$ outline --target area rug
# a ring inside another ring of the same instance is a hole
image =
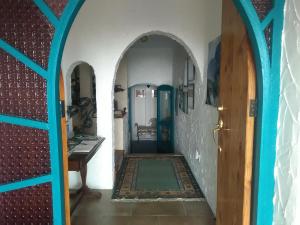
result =
[[[130,156],[124,159],[120,172],[116,180],[116,184],[113,191],[112,199],[132,199],[147,199],[151,200],[158,199],[203,199],[203,194],[196,181],[184,157],[180,155],[151,155],[149,156]]]

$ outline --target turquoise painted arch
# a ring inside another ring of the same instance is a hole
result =
[[[53,191],[52,195],[53,201],[53,217],[54,225],[65,224],[64,190],[63,164],[62,155],[61,120],[59,85],[62,55],[68,33],[77,14],[84,1],[85,0],[69,0],[56,28],[53,40],[51,46],[48,68],[49,77],[47,83],[47,97],[48,113],[49,117],[48,121],[49,125],[49,138],[51,162],[51,172],[53,175],[53,182],[52,180]]]
[[[260,21],[251,0],[233,0],[243,19],[249,33],[255,58],[257,71],[258,103],[259,102],[257,123],[256,126],[256,152],[255,179],[254,189],[255,191],[253,199],[253,211],[252,224],[259,225],[271,225],[273,221],[273,207],[274,185],[274,169],[276,150],[277,123],[278,117],[279,99],[280,77],[281,38],[283,25],[283,14],[284,0],[274,0],[274,7],[264,21]],[[53,80],[56,94],[54,99],[52,99],[55,106],[52,110],[56,113],[56,140],[59,140],[60,128],[60,124],[58,120],[59,112],[58,84],[59,72],[57,67],[56,76]],[[265,29],[269,23],[273,23],[272,48],[271,55],[269,52],[264,33]],[[60,49],[62,49],[63,44],[62,42]]]
[[[31,59],[0,38],[0,49],[6,52],[45,79],[47,83],[47,95],[48,117],[48,122],[43,122],[17,117],[0,114],[0,122],[21,126],[39,129],[48,131],[50,152],[51,170],[49,174],[29,179],[19,181],[2,185],[0,185],[0,193],[17,190],[46,183],[51,183],[52,190],[53,222],[56,225],[65,224],[64,192],[62,152],[60,118],[59,93],[59,77],[62,54],[67,35],[74,19],[84,1],[85,0],[69,0],[60,18],[57,18],[51,8],[42,0],[34,0],[33,2],[47,19],[53,26],[55,30],[50,49],[48,64],[48,69],[46,70],[42,68]]]
[[[233,0],[243,19],[249,34],[255,59],[257,78],[258,112],[256,123],[255,137],[254,174],[252,214],[252,225],[272,225],[273,221],[273,208],[274,186],[275,182],[274,171],[276,151],[277,126],[279,106],[280,82],[281,43],[284,15],[284,0],[273,0],[273,7],[263,21],[260,20],[254,7],[251,0]],[[273,27],[270,50],[269,51],[265,35],[265,29],[271,24]]]
[[[281,40],[283,22],[283,12],[284,0],[274,0],[274,7],[264,21],[260,21],[250,0],[233,0],[242,16],[248,30],[254,52],[257,70],[257,77],[259,105],[259,110],[256,128],[256,147],[255,188],[253,210],[253,224],[258,225],[271,225],[273,221],[274,170],[276,142],[276,128],[278,116],[279,100],[280,76]],[[59,79],[61,58],[67,35],[74,19],[84,1],[85,0],[70,0],[60,19],[57,19],[53,13],[45,4],[43,0],[36,0],[34,1],[55,28],[55,34],[51,46],[49,61],[49,70],[45,71],[14,49],[7,45],[1,39],[0,47],[45,78],[47,79],[47,99],[49,120],[47,124],[39,123],[29,120],[21,120],[11,117],[10,118],[0,115],[0,122],[5,122],[32,127],[49,130],[51,166],[51,175],[4,186],[0,186],[0,192],[14,190],[47,182],[52,182],[53,208],[53,220],[55,225],[64,224],[65,219],[64,210],[62,154],[60,150],[62,149],[61,140],[60,110],[59,99]],[[264,35],[264,30],[269,23],[273,23],[272,50],[270,55]]]

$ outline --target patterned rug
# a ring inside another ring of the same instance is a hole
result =
[[[159,155],[141,156],[136,155],[125,158],[124,160],[115,185],[112,198],[116,200],[137,199],[141,200],[167,199],[200,199],[204,197],[203,194],[196,181],[184,157],[180,155]]]

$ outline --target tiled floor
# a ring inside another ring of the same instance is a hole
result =
[[[72,225],[214,225],[215,223],[213,215],[206,201],[200,202],[138,202],[132,203],[125,202],[112,202],[110,198],[111,196],[111,190],[104,190],[101,191],[103,195],[101,199],[98,199],[93,196],[88,196],[84,197],[77,209],[75,211],[72,217]]]

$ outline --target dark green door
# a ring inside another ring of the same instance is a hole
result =
[[[174,144],[174,92],[173,87],[172,87],[168,85],[163,85],[158,87],[157,92],[157,139],[158,153],[173,153],[174,151],[173,142]]]

